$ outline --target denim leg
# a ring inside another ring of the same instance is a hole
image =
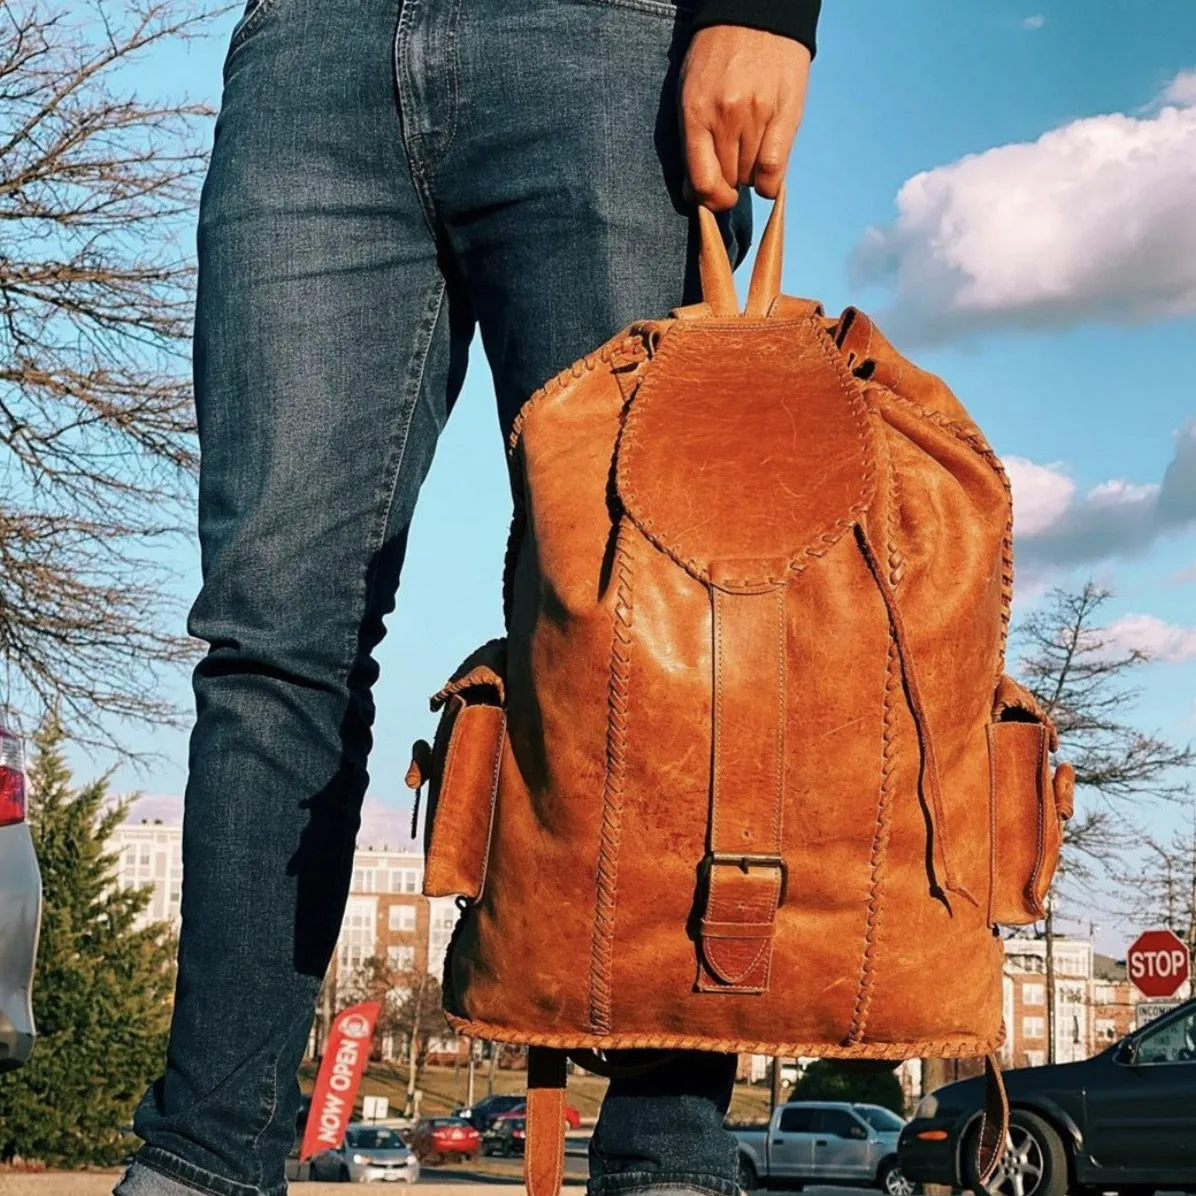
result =
[[[193,360],[202,457],[198,516],[204,582],[188,627],[210,647],[194,674],[196,709],[184,810],[182,918],[178,981],[165,1073],[145,1095],[133,1124],[146,1143],[117,1192],[122,1196],[167,1196],[184,1187],[223,1196],[280,1196],[300,1100],[296,1076],[343,913],[371,742],[373,659],[397,586],[411,514],[437,439],[462,380],[473,319],[458,283],[447,276],[400,140],[393,90],[394,0],[264,0],[233,40],[199,222],[199,283]]]
[[[179,977],[166,1071],[142,1101],[134,1126],[146,1141],[118,1196],[173,1196],[179,1185],[220,1196],[279,1196],[299,1098],[295,1076],[343,912],[371,738],[374,650],[394,600],[413,504],[461,382],[475,312],[481,326],[504,427],[533,388],[630,321],[697,298],[695,221],[679,197],[681,166],[674,93],[688,16],[666,0],[277,0],[252,0],[229,48],[220,118],[201,211],[195,370],[201,443],[200,532],[204,581],[189,627],[211,647],[194,674],[197,710],[184,815],[184,877]],[[734,1160],[720,1122],[726,1063],[705,1055],[616,1087],[598,1125],[603,1161],[596,1181],[733,1191]],[[722,224],[736,262],[751,238],[748,194]]]
[[[733,1091],[737,1059],[733,1054],[682,1052],[643,1075],[612,1079],[590,1142],[590,1193],[594,1196],[667,1191],[674,1196],[695,1191],[737,1196],[738,1149],[733,1135],[722,1126]]]

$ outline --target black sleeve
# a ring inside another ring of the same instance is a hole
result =
[[[692,30],[715,24],[736,24],[775,33],[793,38],[807,47],[813,56],[816,52],[816,28],[822,0],[698,0]]]

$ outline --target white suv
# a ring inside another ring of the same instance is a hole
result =
[[[31,988],[41,916],[41,879],[29,829],[25,820],[27,785],[21,739],[9,728],[0,712],[0,1072],[16,1067],[26,1061],[33,1047],[35,1032],[31,1003]]]

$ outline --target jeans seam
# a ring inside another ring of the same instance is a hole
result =
[[[413,6],[410,0],[401,0],[392,47],[392,67],[399,98],[398,129],[403,156],[407,162],[422,215],[432,237],[437,238],[435,211],[429,184],[424,172],[426,166],[419,147],[422,143],[420,134],[408,134],[403,122],[402,112],[414,112],[415,104],[406,80],[403,64],[407,40],[411,27],[410,13]]]
[[[260,1156],[257,1151],[258,1145],[262,1137],[272,1125],[278,1108],[278,1069],[282,1050],[276,1050],[271,1061],[268,1109],[263,1109],[265,1119],[260,1130],[254,1135],[252,1148],[254,1157],[257,1161],[257,1183],[260,1189],[264,1183]],[[292,1026],[308,1016],[305,1010]],[[289,1033],[283,1041],[289,1041]]]
[[[683,1172],[635,1171],[623,1171],[601,1176],[592,1180],[589,1186],[592,1192],[617,1193],[621,1196],[640,1191],[664,1189],[695,1189],[717,1196],[728,1196],[739,1191],[738,1185],[725,1177],[703,1172],[687,1175]]]
[[[579,0],[583,4],[591,4],[601,7],[626,9],[664,18],[677,17],[692,18],[696,10],[697,0],[678,0],[677,4],[669,0]]]
[[[362,587],[362,611],[363,619],[373,600],[377,581],[377,571],[371,575],[370,564],[385,541],[386,529],[390,521],[408,444],[410,432],[426,372],[427,360],[442,310],[447,285],[442,276],[435,284],[430,321],[426,315],[420,326],[413,355],[419,358],[419,366],[412,386],[405,398],[406,409],[397,451],[389,468],[389,476],[384,483],[385,491],[380,520],[366,542],[367,567]],[[360,630],[353,628],[345,657],[355,664],[358,650],[357,639]]]
[[[156,1173],[206,1196],[283,1196],[286,1187],[266,1190],[259,1185],[253,1187],[229,1180],[185,1160],[159,1147],[145,1144],[135,1157],[133,1165]]]

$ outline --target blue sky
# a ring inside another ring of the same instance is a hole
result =
[[[1038,5],[995,0],[871,2],[827,0],[805,122],[790,165],[785,278],[788,293],[818,296],[834,311],[851,302],[866,308],[920,364],[945,376],[1011,469],[1018,515],[1018,609],[1033,605],[1044,586],[1098,577],[1118,592],[1109,612],[1121,643],[1143,645],[1161,658],[1139,675],[1147,691],[1135,716],[1144,728],[1183,742],[1196,738],[1196,308],[1196,6],[1188,0],[1153,0],[1132,10],[1111,0]],[[408,802],[402,782],[410,741],[433,731],[425,697],[470,649],[501,630],[499,589],[509,503],[487,368],[476,342],[470,372],[417,511],[398,607],[383,647],[366,837],[393,840]],[[214,41],[147,62],[148,86],[218,102],[221,58],[231,15]],[[166,757],[146,773],[118,769],[116,787],[164,796],[181,794],[185,778],[186,735],[161,732],[128,737]],[[178,549],[192,589],[197,583],[192,546]],[[189,704],[186,679],[178,679],[178,695]]]

